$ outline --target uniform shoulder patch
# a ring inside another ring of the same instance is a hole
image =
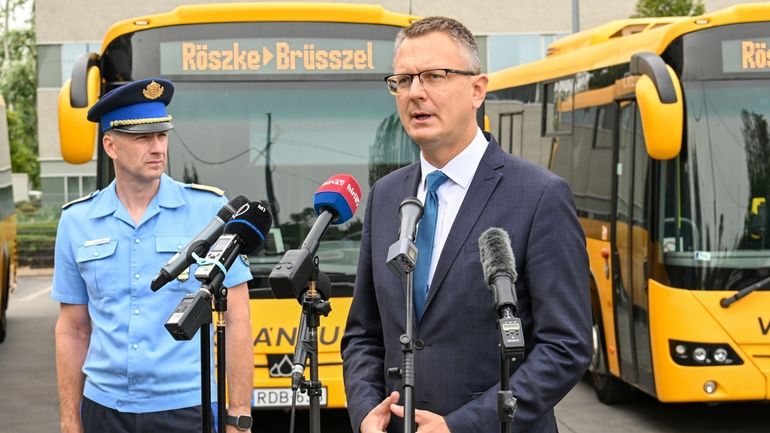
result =
[[[225,191],[219,188],[212,186],[192,183],[188,185],[190,188],[198,190],[210,192],[215,194],[219,196],[223,196],[225,192]]]
[[[61,209],[66,209],[72,205],[83,202],[87,201],[96,196],[99,192],[99,190],[97,190],[87,195],[73,200],[69,202],[64,204]]]

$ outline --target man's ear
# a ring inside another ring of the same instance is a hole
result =
[[[481,74],[474,77],[473,90],[473,105],[475,109],[479,109],[484,101],[487,92],[488,78],[488,74]]]
[[[109,133],[105,133],[103,136],[102,144],[106,154],[113,160],[116,158],[116,152],[115,148],[116,144],[116,137]]]

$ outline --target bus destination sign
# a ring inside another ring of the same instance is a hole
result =
[[[305,74],[342,73],[375,73],[386,74],[390,72],[394,42],[377,40],[283,38],[277,39],[259,38],[200,40],[165,42],[160,44],[161,66],[161,74],[166,75],[256,74]]]
[[[746,38],[744,39],[722,41],[722,72],[727,73],[756,72],[770,72],[770,38]]]

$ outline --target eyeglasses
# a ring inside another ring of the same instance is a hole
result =
[[[432,69],[413,74],[396,74],[388,76],[384,78],[389,92],[393,95],[406,95],[410,90],[414,77],[417,76],[423,87],[427,90],[437,90],[445,87],[448,80],[448,74],[451,73],[469,76],[474,76],[478,74],[468,71],[443,68],[445,69]]]

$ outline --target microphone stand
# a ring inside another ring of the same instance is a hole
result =
[[[208,287],[214,298],[214,309],[217,318],[216,323],[216,347],[217,351],[216,355],[217,359],[216,365],[217,381],[217,396],[218,402],[217,406],[218,420],[218,427],[217,431],[223,433],[226,431],[226,417],[227,419],[226,407],[226,325],[224,313],[227,311],[227,289],[220,281],[218,288]]]
[[[188,341],[194,338],[196,332],[200,329],[201,405],[201,425],[203,433],[210,433],[212,425],[211,398],[211,372],[210,365],[211,359],[210,355],[211,345],[210,326],[212,322],[212,290],[208,284],[204,284],[196,294],[189,294],[184,297],[164,325],[174,339],[180,341]]]
[[[320,279],[320,273],[318,269],[318,261],[317,256],[313,262],[313,270],[308,282],[308,289],[301,295],[302,313],[299,326],[299,334],[302,339],[296,343],[304,349],[305,357],[310,359],[310,380],[306,381],[303,375],[298,381],[292,372],[292,388],[307,392],[309,399],[309,419],[310,433],[320,433],[321,428],[320,419],[320,411],[322,392],[322,384],[319,378],[318,341],[318,328],[320,324],[320,316],[328,316],[332,309],[329,301],[325,300],[331,296],[331,288],[326,276],[324,280]],[[303,355],[297,355],[299,350],[295,349],[295,357]],[[303,367],[307,359],[301,359]]]
[[[200,344],[201,366],[201,404],[202,411],[201,424],[203,433],[210,432],[212,424],[211,398],[210,369],[210,356],[211,344],[210,327],[212,320],[211,308],[207,308],[207,314],[203,314],[203,319],[200,324]],[[200,292],[210,304],[211,300],[209,291],[202,288]]]
[[[510,363],[515,361],[524,355],[524,343],[520,318],[515,317],[513,308],[509,306],[504,306],[498,312],[498,318],[497,323],[500,334],[500,343],[499,343],[501,358],[500,379],[500,389],[497,394],[498,417],[501,424],[501,433],[511,433],[511,429],[515,414],[517,410],[517,400],[513,395],[510,389]]]
[[[402,350],[402,368],[388,368],[388,375],[391,379],[400,380],[402,384],[404,399],[404,433],[412,433],[416,431],[414,398],[415,375],[414,356],[414,326],[415,316],[413,296],[414,288],[414,277],[413,272],[418,252],[411,240],[401,239],[392,245],[389,254],[388,264],[396,275],[405,277],[406,281],[405,326],[405,333],[401,335],[399,339]],[[413,250],[412,255],[397,253],[403,251],[407,249]]]
[[[413,272],[408,272],[406,276],[406,308],[405,333],[400,336],[400,340],[402,349],[402,367],[395,375],[390,368],[389,375],[401,378],[404,395],[404,433],[412,433],[416,431],[414,396],[415,373],[414,362],[414,313],[413,294],[414,290],[413,283]]]
[[[299,343],[305,345],[310,364],[310,381],[302,380],[299,385],[300,389],[307,392],[309,399],[310,412],[309,419],[310,433],[320,433],[321,429],[320,420],[320,401],[322,394],[322,384],[319,379],[318,340],[318,334],[317,330],[320,325],[320,315],[327,316],[331,310],[330,302],[324,300],[317,289],[318,277],[317,261],[311,279],[308,283],[308,289],[304,296],[302,304],[302,314],[305,319],[306,333],[307,338]]]

